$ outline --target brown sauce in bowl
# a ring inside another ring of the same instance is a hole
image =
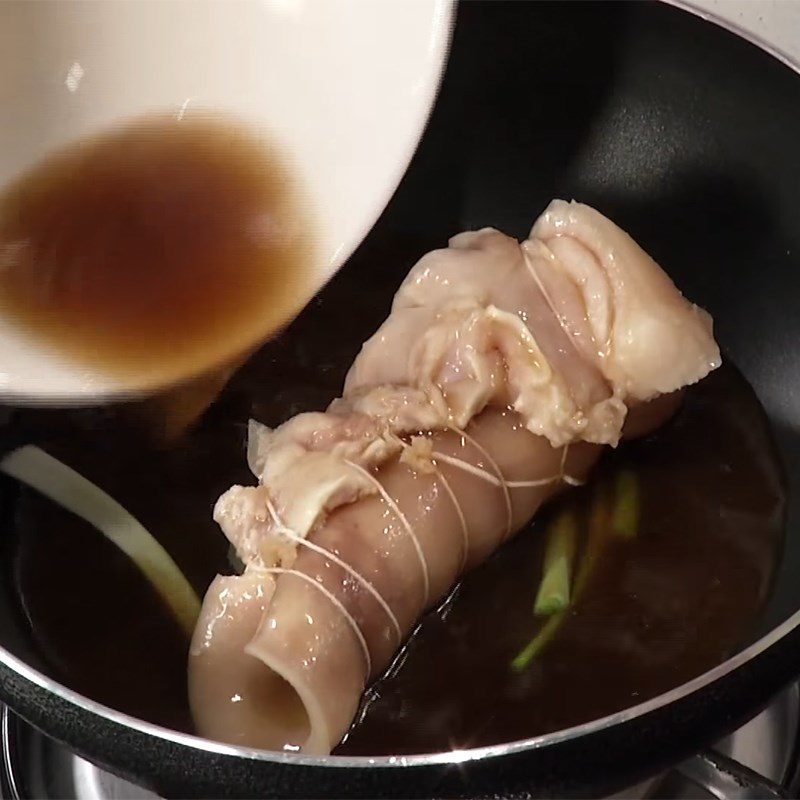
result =
[[[261,134],[234,120],[196,111],[181,118],[164,115],[134,120],[52,153],[0,192],[0,312],[51,349],[112,374],[147,374],[147,386],[192,374],[235,357],[283,325],[310,290],[313,229],[294,178],[277,149]]]

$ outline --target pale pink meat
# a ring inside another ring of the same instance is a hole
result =
[[[343,396],[324,413],[302,414],[274,430],[251,424],[248,461],[260,485],[232,488],[216,503],[215,516],[246,566],[243,576],[217,577],[206,596],[189,658],[190,699],[198,731],[207,737],[248,746],[323,754],[335,747],[353,720],[364,686],[384,670],[420,615],[448,592],[463,572],[480,563],[531,518],[542,503],[564,487],[585,480],[603,444],[650,431],[675,410],[679,390],[720,364],[708,315],[684,300],[663,272],[617,227],[589,207],[554,201],[522,245],[493,230],[455,236],[448,249],[425,255],[400,288],[388,320],[362,350],[349,374]]]
[[[557,266],[581,289],[588,321],[601,348],[600,368],[616,391],[636,400],[644,400],[696,382],[720,364],[719,351],[712,339],[712,320],[704,310],[686,301],[663,270],[638,245],[631,237],[589,206],[555,200],[534,225],[530,235],[554,252]]]

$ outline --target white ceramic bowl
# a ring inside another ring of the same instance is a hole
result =
[[[50,150],[137,114],[168,111],[178,114],[190,107],[218,108],[265,127],[290,156],[311,198],[319,224],[317,282],[320,287],[350,255],[378,218],[409,164],[433,103],[447,51],[453,0],[0,0],[0,187]],[[13,400],[89,401],[136,392],[138,378],[112,378],[67,360],[0,319],[0,397]]]

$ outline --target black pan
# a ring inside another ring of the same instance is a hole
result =
[[[401,276],[415,259],[461,229],[491,225],[521,237],[551,197],[574,197],[596,205],[625,228],[670,271],[680,288],[715,315],[719,342],[755,388],[770,417],[786,469],[790,497],[787,546],[771,603],[751,643],[724,664],[675,690],[619,714],[566,731],[495,748],[404,759],[310,758],[245,751],[175,734],[107,709],[63,688],[36,671],[40,658],[10,602],[0,603],[0,629],[7,649],[0,651],[0,696],[27,720],[99,764],[171,796],[545,796],[602,794],[657,772],[742,724],[800,671],[800,316],[800,77],[754,44],[678,8],[652,3],[467,3],[460,6],[441,94],[414,162],[379,224],[322,297],[325,302],[344,302],[377,265]],[[382,321],[389,298],[380,298],[349,321],[353,349]],[[3,520],[12,519],[14,492],[3,484]],[[313,304],[295,325],[313,325]]]

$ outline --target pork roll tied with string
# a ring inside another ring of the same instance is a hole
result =
[[[337,745],[352,722],[365,687],[385,669],[422,613],[442,599],[464,572],[477,565],[530,520],[542,503],[565,488],[585,481],[603,446],[654,430],[675,410],[682,387],[698,381],[721,363],[709,315],[685,299],[658,265],[621,229],[586,205],[553,201],[522,244],[491,228],[457,235],[446,248],[423,256],[399,289],[387,321],[364,346],[347,376],[344,392],[325,412],[301,414],[273,430],[251,421],[247,460],[259,484],[232,487],[217,502],[214,515],[244,565],[243,574],[217,577],[206,594],[189,656],[189,693],[197,729],[202,736],[247,746],[325,755]]]

